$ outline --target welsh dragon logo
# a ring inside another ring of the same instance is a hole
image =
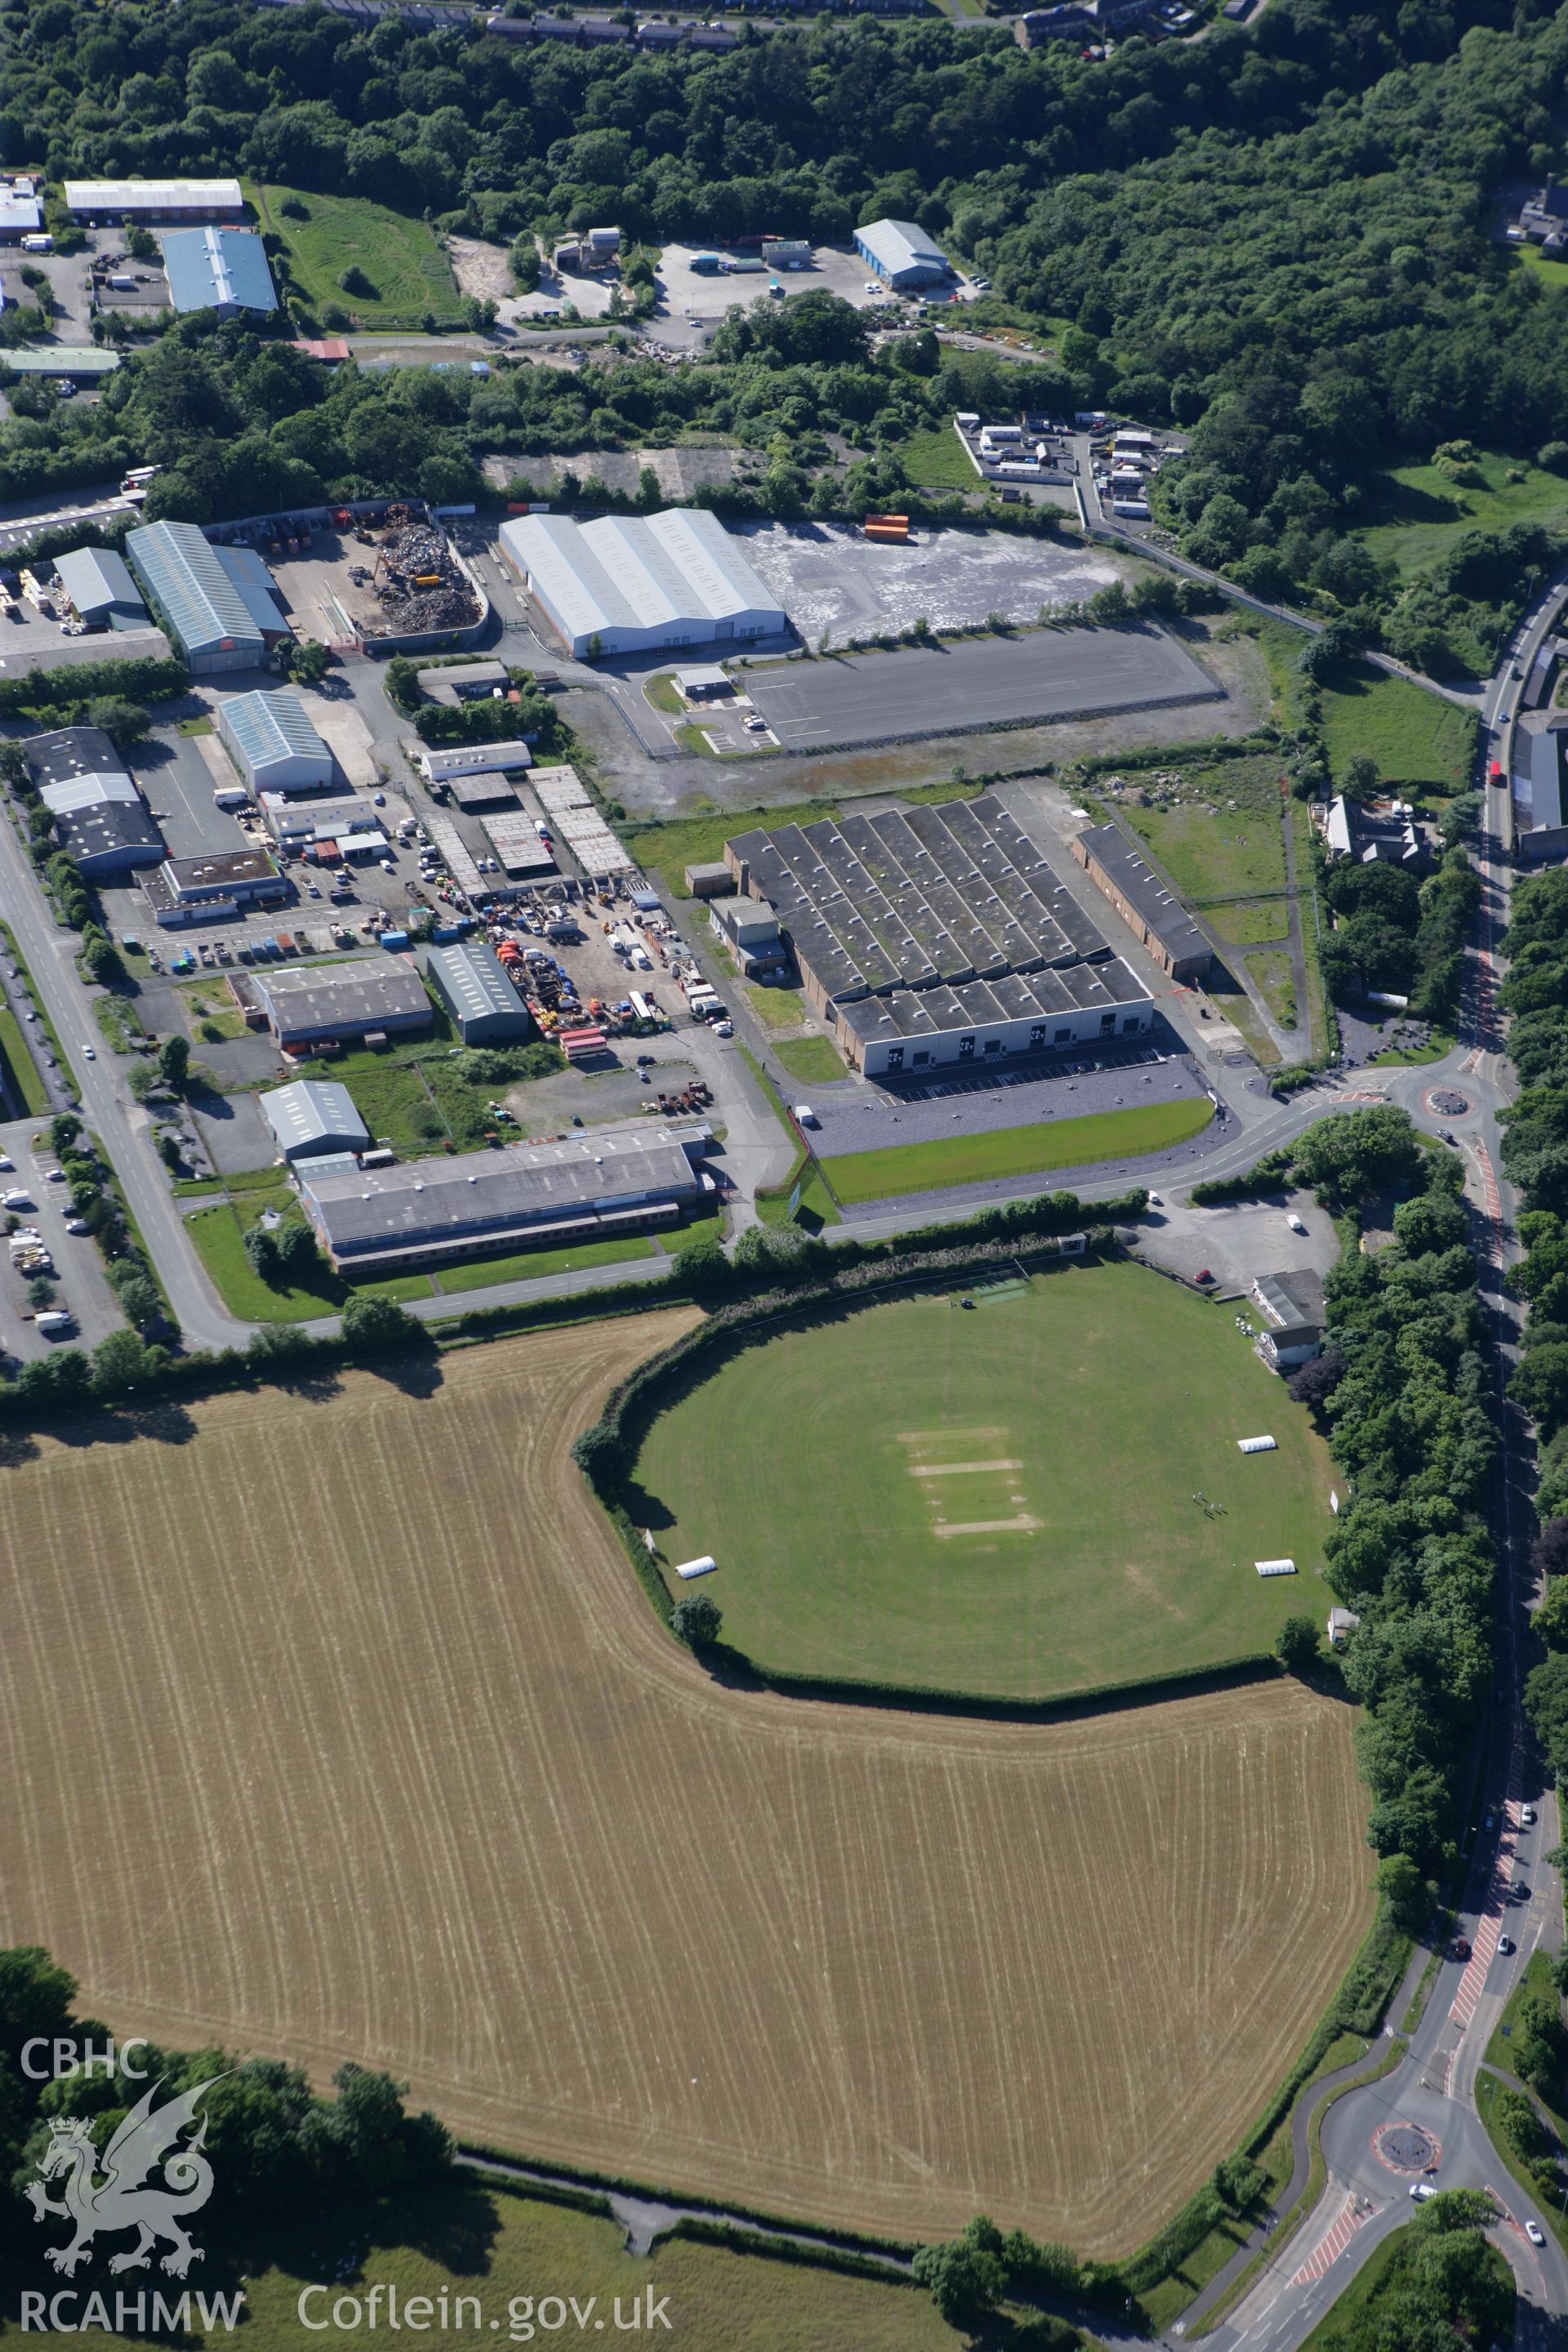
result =
[[[204,2259],[182,2225],[182,2218],[204,2207],[215,2186],[212,2166],[203,2152],[208,2117],[197,2114],[198,2102],[213,2085],[209,2080],[154,2110],[152,2104],[162,2084],[152,2086],[121,2122],[103,2153],[101,2179],[89,2117],[51,2118],[49,2145],[37,2163],[42,2180],[27,2184],[26,2192],[37,2221],[55,2215],[73,2222],[76,2235],[68,2245],[46,2249],[47,2262],[68,2277],[88,2256],[96,2235],[135,2229],[139,2233],[136,2246],[110,2259],[111,2273],[147,2268],[155,2244],[167,2240],[173,2250],[161,2260],[163,2272],[183,2279],[192,2261]],[[62,2200],[51,2201],[42,2183],[65,2176]],[[162,2163],[163,2185],[143,2186],[150,2169]],[[179,2135],[195,2122],[195,2137],[180,2147]]]

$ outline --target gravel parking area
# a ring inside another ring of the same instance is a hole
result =
[[[834,638],[900,631],[923,615],[934,629],[982,624],[995,613],[1009,621],[1034,622],[1043,607],[1083,600],[1119,576],[1114,561],[1101,553],[982,529],[921,529],[905,547],[872,543],[847,526],[807,522],[741,526],[736,532],[747,556],[775,593],[802,637],[815,644],[826,629]]]
[[[820,1122],[811,1139],[820,1157],[830,1158],[898,1145],[945,1140],[955,1132],[987,1132],[1169,1100],[1195,1098],[1206,1092],[1188,1057],[1151,1045],[1110,1055],[1100,1055],[999,1072],[943,1076],[898,1094],[879,1087],[837,1082],[825,1088],[796,1084],[791,1099],[809,1101]]]
[[[678,322],[691,318],[720,320],[731,306],[747,304],[760,296],[766,297],[770,279],[775,276],[787,297],[826,289],[858,309],[879,309],[898,299],[884,286],[869,296],[864,288],[874,274],[862,257],[851,250],[815,246],[811,267],[802,269],[710,275],[694,270],[690,264],[697,254],[722,248],[674,243],[664,247],[655,275],[669,316]]]

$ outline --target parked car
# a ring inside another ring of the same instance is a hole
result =
[[[1308,1227],[1302,1219],[1295,1213],[1288,1213],[1287,1220],[1288,1227],[1294,1233],[1304,1235],[1308,1234]]]
[[[65,1221],[65,1229],[68,1234],[75,1235],[86,1235],[89,1230],[86,1221],[79,1217],[72,1217]]]

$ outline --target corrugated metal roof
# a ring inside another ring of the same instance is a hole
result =
[[[114,605],[145,615],[140,593],[121,552],[113,549],[82,548],[58,557],[56,567],[68,598],[81,617],[105,614]]]
[[[160,607],[187,652],[229,642],[252,648],[258,664],[264,652],[261,635],[243,599],[212,546],[196,525],[161,520],[129,533],[125,551],[133,573],[154,604]]]
[[[889,217],[860,226],[856,232],[857,243],[889,277],[914,268],[933,268],[945,272],[949,266],[946,256],[929,236],[915,224]]]
[[[115,803],[126,805],[137,804],[141,796],[129,775],[113,772],[87,773],[69,782],[43,785],[38,795],[43,803],[57,817],[73,814],[88,808]]]
[[[502,538],[557,619],[574,637],[619,629],[651,630],[689,620],[694,625],[758,614],[777,630],[786,625],[782,607],[717,517],[705,509],[668,509],[647,518],[606,517],[582,527],[565,516],[528,516],[503,524]]]
[[[303,1080],[261,1094],[259,1107],[285,1153],[314,1143],[347,1145],[352,1151],[367,1148],[370,1135],[347,1087],[339,1082]]]
[[[175,232],[163,238],[163,257],[174,309],[184,313],[211,307],[237,307],[268,313],[278,307],[262,239],[252,232],[209,226]]]
[[[224,701],[219,707],[220,730],[229,736],[253,772],[258,774],[279,759],[304,757],[331,765],[331,752],[312,723],[298,694],[287,687],[272,690],[256,690]]]
[[[121,212],[149,209],[163,211],[208,209],[215,213],[241,210],[244,199],[237,179],[122,179],[117,180],[67,181],[64,185],[67,208],[73,212]]]
[[[483,943],[457,943],[431,950],[426,972],[462,1020],[472,1020],[492,1015],[526,1020],[528,1011],[493,950]]]

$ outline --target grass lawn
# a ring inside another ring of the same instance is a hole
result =
[[[750,1004],[765,1027],[772,1031],[797,1027],[806,1017],[804,992],[798,985],[785,986],[764,985],[747,982],[741,983]]]
[[[313,308],[337,303],[368,329],[418,325],[426,310],[449,322],[459,315],[459,293],[450,268],[426,224],[362,198],[300,193],[279,185],[247,188],[260,215],[262,229],[274,231],[283,239],[295,285]],[[339,284],[340,275],[353,267],[363,271],[374,292],[348,292]],[[281,208],[289,199],[304,208],[305,217],[292,217]]]
[[[303,2352],[321,2339],[299,2316],[301,2289],[329,2282],[329,2292],[306,2302],[305,2317],[341,2337],[328,2317],[335,2296],[349,2294],[367,2312],[372,2286],[395,2287],[400,2315],[419,2294],[433,2299],[424,2320],[429,2344],[554,2342],[552,2294],[575,2302],[584,2317],[584,2342],[620,2340],[616,2317],[630,2331],[635,2306],[646,2322],[650,2293],[682,2352],[817,2352],[821,2347],[854,2345],[857,2352],[958,2352],[961,2342],[923,2289],[677,2239],[659,2242],[647,2259],[625,2253],[623,2226],[604,2216],[463,2179],[415,2196],[327,2202],[234,2254],[214,2244],[203,2267],[208,2293],[230,2291],[243,2279],[246,2302],[242,2339],[251,2352]],[[450,2326],[440,2325],[441,2296],[449,2297]],[[389,2300],[384,2291],[377,2308],[384,2328]],[[105,2333],[104,2346],[128,2345],[130,2339]],[[570,2340],[580,2340],[568,2309]]]
[[[248,1034],[242,1014],[225,988],[209,981],[180,987],[176,991],[189,1034],[194,1043],[238,1039]]]
[[[1065,1265],[966,1313],[952,1292],[889,1301],[790,1327],[732,1357],[654,1421],[639,1448],[633,1518],[654,1528],[666,1561],[713,1552],[727,1638],[759,1662],[791,1670],[1027,1696],[1190,1669],[1269,1648],[1282,1619],[1314,1602],[1332,1474],[1326,1446],[1221,1311],[1134,1264]],[[1295,1557],[1298,1576],[1258,1579],[1257,1558]],[[1268,1430],[1278,1451],[1243,1456],[1236,1440]],[[744,1479],[714,1480],[713,1462],[745,1462]]]
[[[1475,722],[1471,713],[1405,680],[1357,664],[1323,691],[1324,726],[1331,767],[1337,777],[1352,756],[1364,752],[1375,761],[1383,782],[1410,788],[1417,796],[1447,798],[1468,787],[1472,766]]]
[[[1372,1066],[1423,1066],[1441,1059],[1453,1049],[1456,1040],[1452,1034],[1436,1031],[1430,1045],[1424,1046],[1409,1046],[1387,1049],[1370,1057]]]
[[[0,1073],[5,1078],[7,1093],[26,1116],[47,1116],[49,1109],[48,1097],[38,1071],[27,1046],[22,1027],[15,1013],[7,1008],[0,1008]]]
[[[921,488],[973,490],[981,487],[981,479],[953,429],[916,432],[900,446],[898,453],[910,482]]]
[[[100,1034],[114,1051],[122,1054],[137,1052],[149,1036],[131,999],[113,993],[106,993],[92,1000],[91,1010]]]
[[[807,1037],[780,1042],[773,1049],[777,1061],[791,1076],[805,1082],[836,1080],[848,1075],[843,1058],[831,1040],[818,1034]]]
[[[201,1261],[222,1301],[234,1314],[257,1322],[304,1322],[336,1311],[353,1291],[404,1301],[432,1297],[433,1287],[426,1275],[410,1274],[350,1286],[323,1266],[318,1285],[310,1288],[274,1288],[254,1272],[244,1250],[244,1234],[268,1206],[284,1209],[294,1200],[285,1182],[273,1190],[244,1192],[237,1203],[221,1200],[194,1213],[184,1221]]]
[[[779,1226],[793,1223],[812,1233],[826,1225],[843,1223],[840,1213],[822,1177],[817,1162],[803,1156],[796,1162],[786,1183],[776,1191],[758,1192],[754,1198],[759,1220],[763,1225]],[[797,1179],[802,1180],[801,1199],[795,1219],[788,1216],[788,1199]]]
[[[1289,955],[1286,950],[1269,950],[1245,958],[1247,972],[1259,988],[1270,1012],[1282,1027],[1290,1028],[1296,1025],[1298,1015]]]
[[[1498,453],[1484,453],[1479,465],[1485,486],[1453,483],[1430,464],[1397,467],[1381,478],[1373,521],[1359,534],[1379,563],[1393,563],[1405,579],[1444,554],[1461,532],[1473,529],[1497,532],[1518,521],[1562,523],[1568,516],[1568,478],[1544,471],[1527,461]],[[1568,284],[1568,267],[1536,258],[1536,268],[1558,283]],[[1524,474],[1523,481],[1510,484],[1504,477],[1511,470]]]
[[[669,674],[660,674],[645,681],[644,695],[653,707],[669,715],[679,716],[684,714],[688,706]]]
[[[658,1254],[647,1235],[629,1235],[548,1250],[525,1251],[468,1261],[439,1270],[437,1279],[440,1295],[459,1294],[495,1284],[535,1278],[549,1275],[654,1256]]]
[[[1182,779],[1168,801],[1147,808],[1123,803],[1122,814],[1163,866],[1183,894],[1199,902],[1243,892],[1281,894],[1263,913],[1272,928],[1261,932],[1224,931],[1226,938],[1277,937],[1286,930],[1285,877],[1279,759],[1270,755],[1171,770]],[[1215,915],[1223,929],[1225,917],[1240,909],[1219,909]]]
[[[834,1192],[842,1202],[853,1202],[1138,1157],[1188,1140],[1203,1131],[1214,1114],[1207,1097],[1196,1101],[1186,1099],[922,1143],[896,1146],[829,1159],[823,1162]]]
[[[211,734],[215,731],[214,723],[210,717],[204,715],[177,722],[176,732],[183,736],[193,737]]]
[[[1205,919],[1225,942],[1240,947],[1285,937],[1289,929],[1289,900],[1286,895],[1242,900],[1205,909]]]

